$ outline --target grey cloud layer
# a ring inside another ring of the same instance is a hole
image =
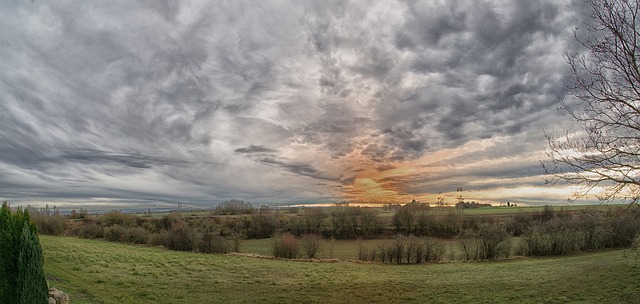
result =
[[[8,198],[89,197],[213,201],[236,197],[260,201],[313,201],[338,198],[341,186],[352,181],[354,172],[331,172],[331,163],[351,153],[362,153],[377,169],[391,168],[390,161],[410,161],[443,148],[457,147],[473,140],[503,136],[533,141],[529,147],[545,145],[540,129],[565,125],[563,116],[555,111],[557,98],[564,96],[562,53],[574,47],[570,30],[580,23],[577,5],[552,1],[326,1],[204,1],[100,1],[17,2],[0,3],[0,168],[0,195]],[[435,188],[426,180],[408,188],[407,193]],[[501,176],[489,168],[472,176]],[[494,152],[514,157],[523,151],[506,150]]]

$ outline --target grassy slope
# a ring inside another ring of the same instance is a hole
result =
[[[390,303],[394,302],[437,303],[493,303],[497,302],[546,303],[578,302],[583,303],[630,303],[640,298],[640,261],[622,256],[622,250],[559,258],[528,259],[486,263],[458,263],[403,266],[349,263],[315,263],[257,259],[252,258],[167,251],[162,249],[64,237],[42,236],[46,271],[51,285],[69,292],[73,303],[318,303]]]

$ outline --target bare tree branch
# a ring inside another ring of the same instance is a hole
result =
[[[587,54],[573,53],[565,55],[565,59],[571,68],[571,75],[565,85],[568,89],[568,95],[576,98],[567,101],[561,100],[560,105],[582,126],[585,135],[578,138],[567,132],[562,136],[545,132],[549,147],[547,151],[548,160],[542,162],[542,167],[550,177],[546,182],[554,184],[561,181],[573,185],[581,186],[580,191],[574,193],[574,200],[597,191],[596,197],[603,202],[621,199],[631,204],[637,204],[640,198],[640,74],[639,53],[640,33],[638,19],[640,15],[640,0],[586,0],[589,10],[585,15],[593,21],[585,28],[588,34],[586,38],[581,38],[575,29],[574,36],[588,50]]]

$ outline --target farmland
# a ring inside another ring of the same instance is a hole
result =
[[[325,263],[262,259],[238,256],[180,252],[151,247],[65,237],[41,236],[45,260],[45,270],[51,285],[69,292],[74,303],[302,303],[337,303],[388,302],[477,303],[511,302],[526,303],[560,303],[569,302],[592,303],[632,303],[640,297],[640,286],[636,283],[640,277],[640,260],[624,255],[628,250],[614,250],[563,257],[514,259],[495,262],[466,262],[411,265],[392,265],[346,262]]]

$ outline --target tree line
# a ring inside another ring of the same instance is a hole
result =
[[[225,253],[239,250],[244,239],[273,238],[273,255],[284,257],[315,257],[313,248],[323,240],[336,239],[385,239],[377,248],[362,248],[362,260],[401,263],[438,260],[443,256],[438,240],[453,239],[458,241],[462,250],[461,260],[492,260],[507,257],[511,254],[530,256],[563,255],[575,252],[617,247],[630,247],[640,231],[640,212],[637,207],[622,211],[613,208],[605,209],[585,209],[578,212],[572,212],[547,206],[540,212],[518,212],[509,216],[489,216],[467,215],[463,209],[428,206],[417,202],[395,206],[383,213],[378,208],[356,207],[340,202],[329,208],[302,208],[283,213],[264,206],[256,208],[242,201],[230,201],[213,208],[208,215],[190,216],[173,212],[157,219],[114,211],[100,215],[91,215],[83,210],[64,217],[58,214],[46,215],[36,210],[30,212],[42,233],[73,235],[84,238],[101,238],[111,241],[162,246],[172,250]],[[519,242],[512,242],[512,237],[517,237]]]

